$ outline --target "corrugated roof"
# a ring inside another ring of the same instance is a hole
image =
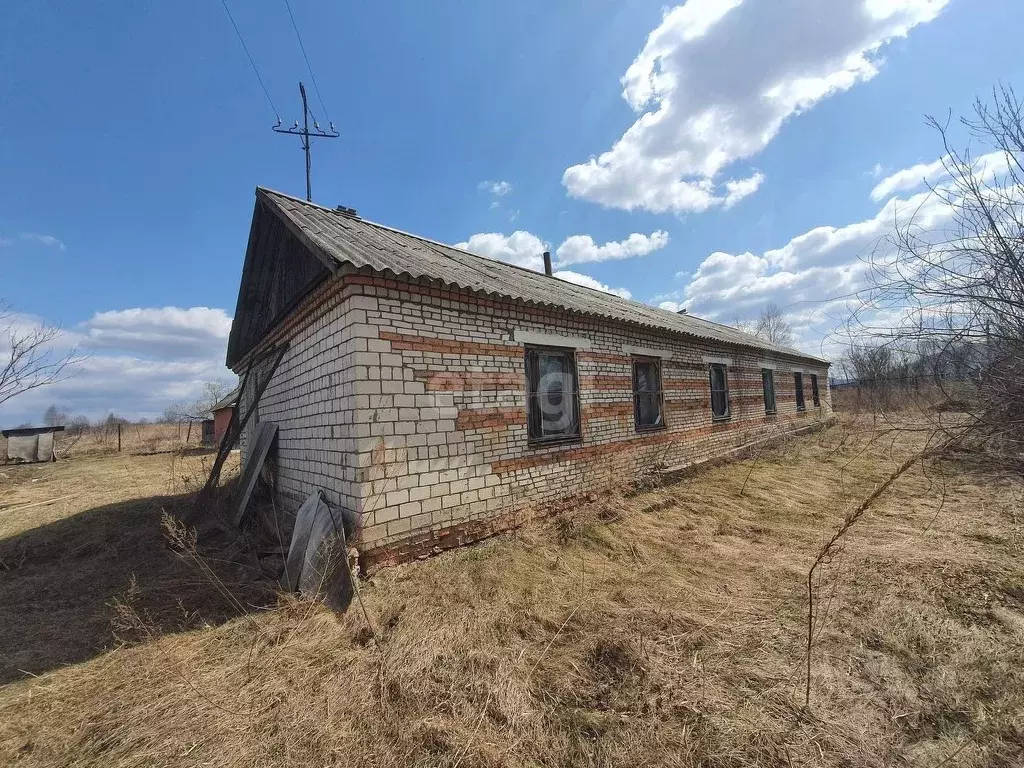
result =
[[[736,329],[687,314],[679,314],[571,283],[530,270],[480,256],[421,237],[320,206],[259,186],[257,196],[280,215],[295,231],[329,258],[358,268],[367,267],[379,272],[389,271],[399,276],[434,279],[454,287],[521,301],[533,305],[560,309],[723,343],[761,349],[781,354],[822,362],[826,361],[798,350],[770,343]]]
[[[238,386],[226,395],[209,409],[215,411],[232,406],[236,406],[241,387]]]

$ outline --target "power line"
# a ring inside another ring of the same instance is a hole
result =
[[[231,24],[246,55],[253,71],[275,115],[280,123],[280,116],[271,98],[269,93],[240,32],[236,24],[225,0],[221,0],[222,4]]]
[[[323,100],[314,74],[310,63],[292,11],[289,0],[284,0],[293,28],[296,34],[301,51],[306,64],[315,90],[326,120],[330,123],[330,118]]]

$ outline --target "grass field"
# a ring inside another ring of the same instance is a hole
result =
[[[143,424],[125,423],[121,425],[120,442],[116,424],[107,425],[101,424],[88,427],[83,430],[58,432],[55,436],[55,453],[59,459],[76,459],[85,457],[108,456],[117,454],[144,455],[202,448],[202,434],[201,422],[196,421],[191,424],[185,423],[151,423]],[[0,437],[0,471],[4,471],[6,456],[6,438]]]
[[[805,575],[819,546],[852,507],[921,446],[915,434],[874,441],[864,422],[848,420],[827,430],[640,494],[597,496],[575,511],[530,524],[514,534],[418,563],[379,571],[360,585],[366,613],[356,604],[341,618],[314,604],[274,594],[265,580],[240,579],[235,566],[213,562],[209,574],[174,555],[161,541],[160,514],[184,511],[206,456],[89,456],[55,464],[0,468],[0,763],[17,765],[410,766],[670,765],[675,766],[1020,766],[1024,745],[1024,482],[963,458],[909,469],[847,535],[842,553],[819,572],[811,708],[804,710]]]

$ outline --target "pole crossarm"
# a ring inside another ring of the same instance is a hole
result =
[[[274,126],[272,130],[279,133],[285,133],[293,135],[326,138],[336,138],[340,136],[340,134],[336,132],[330,133],[315,130],[306,132],[304,129],[285,129]]]
[[[272,130],[278,133],[299,136],[305,155],[306,177],[306,200],[312,202],[311,187],[311,138],[336,138],[341,135],[334,129],[333,122],[329,123],[330,131],[324,131],[314,119],[314,129],[310,131],[309,122],[310,113],[308,108],[306,92],[303,83],[299,82],[299,88],[303,106],[303,127],[299,128],[298,121],[290,128],[282,128],[280,118],[276,126],[272,126]]]

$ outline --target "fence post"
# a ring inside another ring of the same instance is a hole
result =
[[[122,448],[122,434],[121,436],[122,431],[120,422],[117,422],[118,452],[121,452]]]

